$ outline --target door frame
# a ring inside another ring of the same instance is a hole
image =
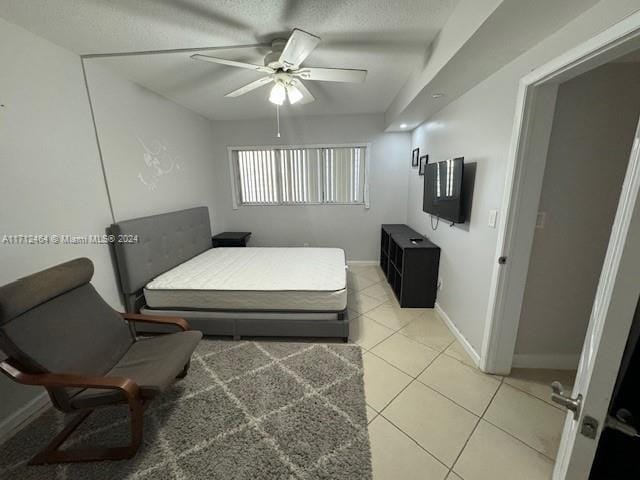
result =
[[[601,33],[533,71],[521,79],[517,98],[512,138],[507,160],[505,184],[502,203],[505,207],[498,226],[498,238],[491,284],[484,336],[480,358],[480,368],[484,371],[497,374],[507,374],[511,371],[535,228],[535,222],[540,199],[555,106],[557,89],[559,84],[640,48],[640,12],[636,12]],[[640,175],[640,166],[630,164],[624,182],[631,182],[630,175]],[[610,243],[624,243],[623,232],[613,230]],[[618,209],[630,208],[630,198],[621,197]],[[604,264],[602,275],[610,274],[611,264]],[[498,263],[499,257],[506,257],[506,263]]]

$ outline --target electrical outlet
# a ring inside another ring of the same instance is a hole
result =
[[[537,213],[536,222],[536,228],[541,229],[543,229],[545,224],[546,218],[546,212],[539,212]]]

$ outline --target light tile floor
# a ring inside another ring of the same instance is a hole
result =
[[[568,387],[573,383],[573,372],[545,370],[515,370],[506,378],[485,374],[479,370],[433,309],[401,309],[379,268],[372,266],[353,266],[349,273],[349,307],[352,325],[351,340],[363,348],[364,377],[375,480],[415,479],[428,480],[494,480],[520,478],[531,480],[550,479],[565,413],[550,402],[550,381],[558,380]]]

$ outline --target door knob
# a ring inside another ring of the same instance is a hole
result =
[[[575,398],[570,397],[569,395],[565,395],[563,386],[560,382],[554,381],[551,385],[552,390],[551,399],[553,402],[558,404],[564,407],[573,412],[574,420],[579,418],[582,402],[582,395],[580,394]]]
[[[640,434],[633,425],[633,417],[630,411],[626,409],[621,409],[617,412],[615,417],[609,415],[606,421],[606,426],[612,429],[620,432],[628,436],[636,438],[640,438]]]

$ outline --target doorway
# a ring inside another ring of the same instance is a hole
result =
[[[640,15],[635,14],[570,52],[534,71],[522,80],[515,117],[514,136],[508,164],[504,203],[506,211],[499,228],[499,239],[490,298],[488,321],[481,357],[481,368],[487,372],[508,374],[512,367],[536,231],[541,195],[544,185],[547,156],[551,142],[553,122],[561,84],[627,55],[640,48]],[[598,439],[602,431],[615,381],[611,374],[619,368],[640,291],[640,208],[637,200],[640,189],[640,136],[636,130],[613,224],[609,228],[611,232],[597,285],[591,310],[573,392],[557,396],[576,413],[567,413],[554,476],[558,479],[583,479],[588,477]]]
[[[640,51],[632,53],[577,76],[558,85],[539,203],[513,358],[513,368],[549,369],[576,371],[583,345],[628,165],[636,127],[640,114]]]

